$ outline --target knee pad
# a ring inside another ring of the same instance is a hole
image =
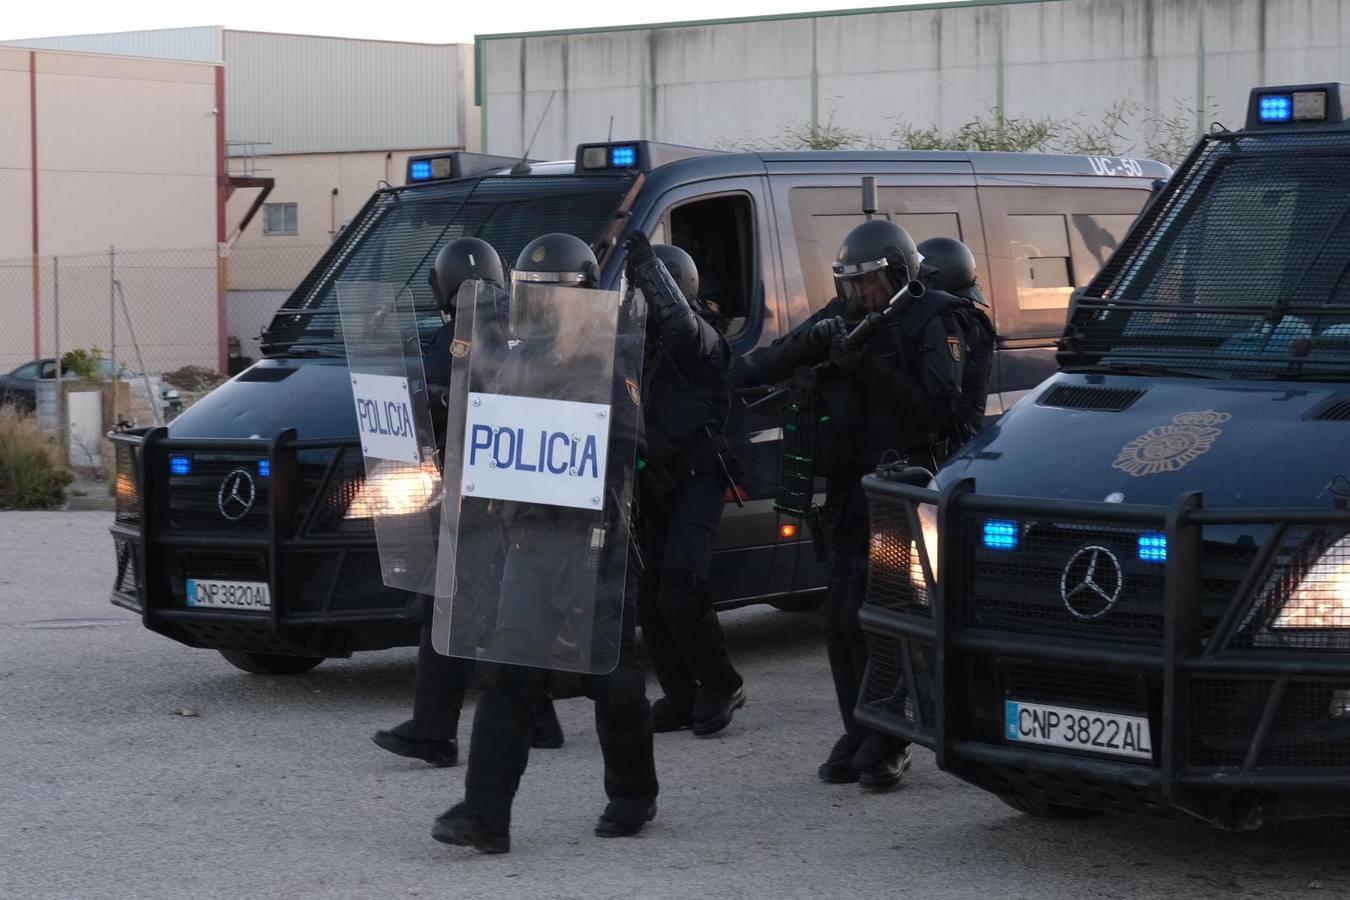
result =
[[[640,667],[630,662],[622,662],[612,673],[594,680],[594,700],[606,711],[605,718],[609,720],[631,720],[643,715],[647,707],[645,672]]]
[[[663,619],[674,626],[697,621],[711,608],[711,597],[705,586],[692,571],[672,569],[662,571],[659,591],[656,604]]]

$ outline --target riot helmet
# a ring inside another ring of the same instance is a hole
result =
[[[456,299],[462,284],[466,281],[477,279],[503,288],[505,281],[503,267],[500,257],[492,246],[485,241],[474,237],[462,237],[449,242],[440,250],[428,275],[428,280],[440,308],[450,318],[454,317]]]
[[[893,296],[921,274],[922,257],[910,235],[901,227],[885,219],[870,219],[853,228],[844,238],[832,267],[838,295],[850,315],[859,315],[883,309]]]
[[[695,262],[685,250],[671,244],[656,244],[651,247],[654,254],[663,264],[691,306],[698,307],[699,275]]]
[[[924,261],[924,281],[928,287],[957,295],[977,282],[975,257],[968,246],[955,238],[937,237],[922,241],[917,247]]]
[[[537,283],[571,287],[595,287],[598,281],[598,266],[594,252],[587,243],[571,234],[556,232],[543,235],[531,241],[521,250],[511,274],[512,283]]]
[[[570,234],[555,232],[535,238],[522,249],[510,274],[511,286],[510,321],[512,334],[516,339],[529,341],[554,339],[562,324],[558,318],[558,306],[553,292],[562,289],[595,288],[598,281],[598,266],[594,252],[586,242]]]

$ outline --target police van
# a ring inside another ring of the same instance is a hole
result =
[[[865,479],[874,515],[869,594],[862,618],[875,650],[858,709],[866,722],[934,749],[940,766],[1032,815],[1076,816],[1098,811],[1187,814],[1226,828],[1253,828],[1266,818],[1350,812],[1350,458],[1341,455],[1350,441],[1350,133],[1344,84],[1255,89],[1242,130],[1207,134],[1100,271],[1075,298],[1058,349],[1058,372],[963,449],[928,486],[917,471]]]
[[[1072,290],[1088,281],[1122,238],[1167,167],[1143,160],[1019,154],[899,152],[720,152],[642,141],[582,144],[571,161],[530,163],[464,153],[412,158],[406,185],[377,191],[280,309],[260,340],[263,359],[198,402],[166,427],[117,434],[116,580],[111,601],[141,616],[147,628],[191,646],[217,649],[245,671],[276,673],[304,672],[325,658],[417,642],[417,598],[382,584],[371,511],[399,501],[408,485],[365,478],[339,320],[337,285],[354,281],[390,283],[412,291],[422,333],[428,340],[441,323],[426,275],[438,249],[453,237],[478,236],[494,245],[508,265],[530,239],[553,230],[574,233],[597,248],[603,288],[618,285],[624,264],[618,249],[633,228],[686,249],[699,265],[702,294],[738,355],[772,342],[833,296],[830,262],[844,234],[863,219],[859,183],[867,174],[878,178],[878,209],[916,237],[958,236],[974,250],[1002,338],[989,405],[994,415],[1048,375]],[[791,607],[817,602],[826,577],[807,536],[773,512],[780,431],[777,419],[743,411],[733,412],[731,444],[746,463],[742,505],[728,504],[711,580],[721,607],[759,602]]]

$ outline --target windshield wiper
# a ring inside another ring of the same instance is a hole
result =
[[[1064,367],[1064,371],[1073,373],[1096,372],[1106,371],[1118,374],[1199,378],[1215,379],[1228,377],[1225,373],[1198,368],[1183,367],[1151,362],[1127,362],[1111,361],[1072,367]]]

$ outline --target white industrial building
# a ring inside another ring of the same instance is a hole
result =
[[[1177,116],[1201,129],[1216,119],[1232,126],[1243,121],[1248,90],[1258,84],[1339,81],[1350,69],[1350,0],[973,0],[888,8],[549,32],[478,36],[475,95],[481,110],[482,147],[487,153],[520,153],[538,125],[535,157],[569,157],[578,143],[615,135],[711,146],[753,143],[781,135],[784,128],[831,124],[850,133],[886,137],[897,117],[912,125],[950,130],[993,110],[1009,116],[1098,121],[1119,101],[1137,104],[1143,113],[1124,128],[1124,143],[1137,143],[1151,120]]]
[[[470,146],[478,133],[477,110],[468,99],[473,54],[467,45],[402,43],[242,31],[210,26],[203,27],[42,38],[8,42],[11,46],[157,58],[221,68],[224,200],[220,232],[201,237],[201,246],[224,245],[222,268],[228,287],[224,334],[238,338],[246,356],[270,315],[382,181],[401,184],[408,155]],[[91,250],[114,242],[105,238]]]

